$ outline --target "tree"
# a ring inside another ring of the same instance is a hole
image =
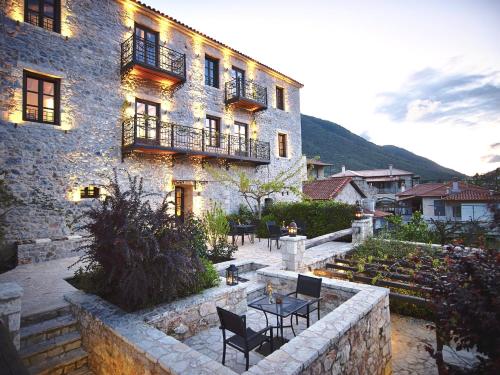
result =
[[[300,187],[304,178],[304,172],[305,170],[302,158],[298,158],[291,168],[279,171],[274,177],[259,177],[259,172],[256,177],[251,177],[242,169],[237,167],[230,170],[225,170],[211,167],[207,167],[208,173],[217,181],[229,187],[237,189],[248,205],[253,214],[261,218],[263,200],[272,194],[288,190],[297,195],[302,196]],[[255,205],[251,205],[252,201]]]

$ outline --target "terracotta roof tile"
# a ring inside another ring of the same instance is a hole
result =
[[[349,177],[343,177],[341,178],[330,178],[326,179],[307,182],[303,184],[303,193],[310,198],[316,200],[327,200],[335,198],[343,189],[343,188],[353,180]]]
[[[420,184],[396,195],[401,199],[412,197],[441,197],[445,200],[464,201],[495,201],[499,200],[499,193],[493,193],[489,190],[485,188],[463,182],[458,183],[460,192],[451,192],[452,182],[446,183],[432,183]]]

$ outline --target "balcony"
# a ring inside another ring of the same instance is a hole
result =
[[[228,159],[240,162],[249,162],[256,165],[270,164],[270,143],[251,139],[247,140],[234,135],[222,134],[209,134],[206,130],[159,121],[156,117],[148,117],[136,116],[125,120],[122,124],[122,154],[125,155],[133,152],[159,154],[198,155],[207,158],[219,158]]]
[[[231,104],[238,108],[241,108],[253,112],[261,111],[267,109],[267,88],[259,85],[250,80],[238,79],[233,79],[230,81],[225,83],[225,101],[226,105]]]
[[[186,72],[186,61],[185,54],[180,53],[161,45],[149,41],[134,34],[121,44],[121,73],[131,72],[140,77],[164,82],[171,85],[185,82]]]

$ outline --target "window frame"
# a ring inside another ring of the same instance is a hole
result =
[[[60,125],[60,78],[56,78],[25,70],[23,72],[23,79],[22,96],[23,94],[22,113],[23,121],[35,122],[40,123],[58,126]],[[43,121],[43,82],[49,82],[54,84],[54,122]],[[27,95],[28,94],[27,85],[28,78],[30,78],[38,80],[38,114],[37,119],[27,118]]]
[[[288,158],[288,133],[278,132],[278,156],[281,158]]]
[[[38,0],[38,20],[37,25],[29,21],[29,0],[24,0],[24,22],[41,28],[45,30],[55,32],[61,34],[61,0],[53,0],[54,14],[54,18],[50,18],[53,20],[53,25],[52,29],[47,29],[49,28],[44,27],[44,19],[51,17],[46,17],[43,11],[45,3],[45,0]]]
[[[81,187],[80,190],[80,198],[83,199],[98,199],[100,196],[100,189],[98,186],[90,185],[89,186]],[[92,191],[92,194],[90,194],[90,191]]]
[[[434,216],[437,217],[446,216],[446,212],[445,203],[443,200],[434,200],[433,204],[434,210]],[[436,205],[436,202],[439,202],[439,205]],[[442,211],[440,210],[441,208],[442,206]],[[441,212],[442,212],[442,214],[438,214]]]
[[[205,125],[204,130],[206,135],[205,140],[205,145],[209,147],[221,148],[221,119],[215,116],[207,115],[205,121]],[[215,135],[212,134],[212,127],[210,126],[206,127],[212,122],[210,121],[215,121]]]
[[[279,86],[276,86],[276,108],[280,110],[285,110],[285,95],[284,88]]]
[[[219,59],[213,57],[208,55],[205,55],[205,85],[211,87],[216,88],[220,88],[219,69]],[[210,75],[206,73],[209,73],[210,71],[209,67],[209,63],[213,65],[212,72],[213,70],[213,77],[210,77]]]

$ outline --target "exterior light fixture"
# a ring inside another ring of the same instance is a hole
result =
[[[229,286],[233,286],[238,284],[238,268],[233,264],[231,264],[226,270],[226,284]]]
[[[289,237],[296,237],[297,233],[298,230],[297,225],[293,220],[289,225],[288,228],[288,233]]]
[[[355,219],[357,220],[361,220],[363,217],[364,216],[363,209],[361,206],[359,201],[357,201],[355,212]]]

